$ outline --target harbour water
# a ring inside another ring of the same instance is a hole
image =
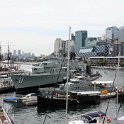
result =
[[[19,106],[15,104],[9,103],[4,103],[4,107],[5,107],[9,115],[14,122],[16,124],[43,124],[44,120],[45,120],[45,124],[65,124],[65,110],[61,109],[57,110],[52,110],[44,111],[44,109],[43,108],[39,108],[36,106],[31,107],[23,106]],[[119,73],[119,77],[117,72],[116,74],[116,70],[100,69],[94,69],[94,71],[99,71],[101,74],[102,76],[97,80],[110,80],[114,81],[116,75],[115,85],[118,87],[124,86],[124,82],[123,84],[124,78],[124,70],[120,70]],[[83,114],[84,113],[94,111],[100,111],[98,110],[105,112],[107,107],[108,103],[109,100],[103,100],[97,105],[85,106],[81,108],[78,108],[73,110],[69,110],[69,116],[77,115],[81,113]],[[118,112],[118,117],[123,116],[124,114],[124,104],[122,103],[121,102],[121,107],[119,102],[118,106],[116,103],[116,98],[114,98],[110,100],[108,109],[107,114],[107,116],[111,118],[112,121],[111,124],[116,124],[115,118],[116,114],[116,110],[117,106],[119,107],[120,107],[119,113]],[[9,93],[7,94],[2,94],[0,95],[0,99],[4,98],[6,96],[14,96],[17,94],[13,93]],[[28,70],[30,66],[25,65],[21,67]],[[47,113],[47,117],[46,115]],[[46,116],[46,120],[45,118]]]

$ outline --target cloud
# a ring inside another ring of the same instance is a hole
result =
[[[48,54],[53,51],[53,44],[56,38],[59,37],[63,39],[68,39],[68,29],[71,25],[73,34],[76,30],[88,30],[90,35],[97,36],[105,30],[108,26],[115,25],[119,27],[123,25],[124,25],[124,18],[122,14],[122,13],[124,2],[123,0],[0,0],[0,40],[6,42],[11,41],[12,45],[19,49],[22,49],[26,51],[30,50],[35,52],[36,51],[40,53],[44,53]],[[45,50],[48,48],[49,46],[49,50]]]

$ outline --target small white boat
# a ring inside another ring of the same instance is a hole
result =
[[[68,123],[69,124],[90,124],[88,123],[96,124],[103,124],[103,120],[104,122],[104,124],[109,124],[111,121],[111,119],[107,117],[106,118],[106,114],[100,111],[96,112],[98,111],[94,112],[93,112],[85,114],[79,115],[72,117]]]
[[[29,94],[28,94],[24,97],[21,98],[23,104],[24,103],[26,105],[36,105],[37,103],[37,95],[35,93],[31,93]]]
[[[87,123],[86,123],[82,120],[74,120],[72,121],[71,121],[67,124],[89,124]]]
[[[0,106],[0,124],[13,124],[13,123],[10,119],[6,112],[2,106]]]
[[[120,117],[117,119],[117,124],[124,124],[124,116]]]
[[[103,85],[101,84],[107,84],[105,85],[110,84],[110,85],[114,82],[112,81],[92,81],[92,85],[93,84],[101,85],[99,84]]]
[[[94,89],[99,90],[101,93],[100,98],[103,99],[111,98],[116,97],[116,89],[117,88],[113,87],[113,81],[92,81],[92,86],[93,84]]]

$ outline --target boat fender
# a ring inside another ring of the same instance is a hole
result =
[[[109,117],[107,117],[107,123],[111,123],[111,118]]]
[[[100,119],[103,119],[103,115],[100,114]]]
[[[102,84],[103,87],[106,88],[107,84]]]

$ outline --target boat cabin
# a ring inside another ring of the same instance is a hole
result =
[[[113,84],[113,81],[92,81],[92,87],[94,87],[94,89],[105,90],[107,90],[107,92],[111,92],[115,90],[115,88]]]
[[[48,68],[52,68],[54,65],[54,63],[49,61],[45,61],[43,62],[38,64],[34,66],[32,66],[32,73],[43,73],[48,70],[50,69]]]
[[[55,73],[59,72],[61,66],[61,62],[60,62],[56,60],[53,60],[49,61],[43,61],[42,63],[36,64],[32,66],[32,73],[34,74],[47,73]],[[63,70],[63,69],[62,68],[62,70]]]
[[[86,103],[89,104],[94,104],[95,102],[95,104],[100,102],[100,96],[101,92],[99,91],[79,91],[81,92],[75,91],[71,91],[69,92],[70,94],[70,98],[75,99],[77,99],[79,101],[79,105],[82,105]]]
[[[76,91],[82,90],[86,90],[87,89],[88,90],[92,88],[91,85],[92,87],[91,81],[90,81],[86,78],[84,78],[81,80],[77,78],[70,79],[70,82],[67,83],[69,84],[65,83],[65,85],[60,85],[60,88],[66,90],[67,86],[68,86],[69,91],[74,90],[78,90]]]

